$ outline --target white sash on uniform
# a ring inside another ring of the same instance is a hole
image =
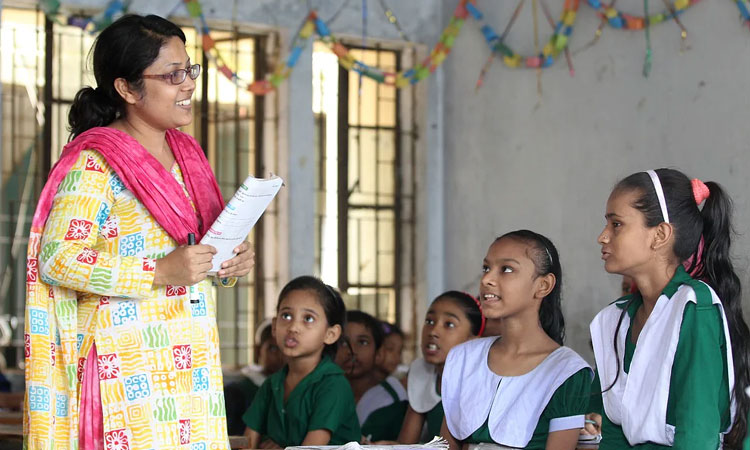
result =
[[[576,352],[566,347],[560,347],[545,358],[536,368],[521,376],[500,376],[489,370],[488,355],[491,346],[499,336],[470,340],[451,349],[445,364],[442,381],[442,398],[446,422],[451,433],[457,440],[464,440],[488,421],[490,436],[495,442],[505,446],[524,448],[531,439],[540,417],[556,390],[573,374],[589,366]],[[556,419],[550,423],[550,432],[574,428],[582,428],[584,424],[584,415]]]
[[[399,380],[389,375],[384,381],[366,391],[357,403],[356,408],[357,415],[359,419],[360,425],[364,424],[368,417],[375,411],[381,408],[391,405],[397,401],[403,401],[407,400],[407,392]],[[382,386],[382,383],[387,383],[396,393],[398,400],[394,399],[387,389]]]
[[[441,402],[441,397],[436,390],[437,375],[434,365],[426,362],[423,358],[418,358],[411,363],[408,375],[408,380],[407,389],[409,404],[413,410],[421,414],[431,411],[437,404]]]
[[[603,405],[608,418],[614,423],[621,426],[624,434],[630,445],[635,445],[648,442],[671,446],[674,439],[674,426],[667,424],[666,419],[672,369],[683,317],[684,310],[688,302],[698,303],[694,289],[683,283],[671,299],[662,293],[640,334],[628,373],[624,372],[625,341],[630,324],[629,314],[625,313],[617,338],[617,347],[620,360],[618,382],[603,394]],[[594,319],[590,327],[597,368],[603,390],[609,388],[614,381],[618,368],[613,346],[613,337],[622,309],[613,303],[600,312]],[[727,321],[721,302],[713,289],[706,285],[711,293],[713,304],[718,306],[722,319],[727,351],[729,396],[730,400],[734,384],[733,362]],[[735,405],[732,401],[731,412],[732,423],[735,415]]]

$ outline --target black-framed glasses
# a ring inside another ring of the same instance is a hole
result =
[[[200,64],[193,64],[187,68],[179,69],[166,74],[156,74],[152,75],[144,73],[143,78],[155,78],[167,80],[174,85],[178,85],[184,82],[188,74],[193,81],[200,75],[201,69]]]

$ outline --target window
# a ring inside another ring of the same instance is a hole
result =
[[[0,338],[0,356],[5,355],[9,366],[23,364],[23,338],[22,334],[25,294],[25,256],[30,222],[46,175],[68,139],[67,112],[79,87],[95,84],[89,63],[89,52],[95,37],[77,28],[45,21],[44,14],[34,10],[2,8],[2,82],[3,86],[2,171],[0,226]],[[194,95],[194,122],[183,130],[194,136],[202,145],[216,174],[222,193],[227,201],[247,175],[264,176],[277,167],[273,145],[261,145],[265,134],[274,134],[275,117],[267,112],[275,110],[275,98],[272,94],[257,101],[253,95],[229,81],[203,53],[198,35],[192,27],[184,26],[189,57],[204,67]],[[266,262],[263,249],[273,248],[274,233],[265,233],[266,224],[276,222],[276,207],[271,207],[254,229],[249,239],[253,242],[263,242],[263,248],[256,248],[256,269],[233,289],[217,289],[218,318],[224,365],[246,365],[251,357],[255,324],[263,317],[264,286],[277,282],[279,272],[272,254]],[[267,37],[235,31],[212,31],[212,36],[227,65],[237,71],[239,77],[249,82],[265,73]],[[4,341],[3,323],[16,323],[10,342]],[[48,108],[33,109],[38,98]]]
[[[340,288],[348,308],[366,311],[381,319],[406,325],[401,314],[413,298],[414,238],[414,176],[415,134],[411,114],[401,114],[413,104],[410,87],[401,91],[340,68],[335,57],[323,43],[316,43],[313,56],[313,109],[317,124],[316,143],[318,151],[318,198],[316,263],[323,280]],[[392,72],[398,71],[404,55],[399,50],[377,49],[352,49],[353,56],[367,64]]]

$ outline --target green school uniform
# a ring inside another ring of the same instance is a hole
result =
[[[425,422],[427,431],[426,440],[428,441],[432,440],[436,436],[440,436],[442,423],[444,419],[444,412],[442,402],[439,402],[436,406],[425,414]]]
[[[701,450],[718,448],[719,442],[719,433],[730,425],[728,386],[727,350],[721,314],[709,296],[698,295],[697,304],[689,301],[685,308],[671,375],[666,421],[675,427],[675,434],[672,448]],[[590,407],[590,412],[599,412],[602,416],[602,439],[599,450],[614,450],[627,449],[650,450],[671,448],[651,442],[634,446],[629,445],[620,426],[611,422],[604,411],[601,395],[594,395]],[[691,279],[681,266],[662,293],[671,298],[680,286]],[[624,370],[628,374],[636,346],[631,339],[631,332],[629,328],[625,339]],[[630,295],[633,301],[626,312],[632,320],[643,301],[640,293]],[[594,393],[603,391],[597,371],[591,388]]]
[[[444,416],[444,412],[440,392],[440,383],[436,367],[432,364],[428,363],[422,358],[417,358],[410,364],[407,389],[408,405],[425,420],[419,438],[420,442],[430,442],[435,436],[439,436]]]
[[[330,357],[324,355],[317,367],[298,384],[284,402],[284,383],[288,370],[288,365],[268,378],[259,389],[250,408],[242,418],[246,425],[282,447],[301,445],[308,432],[321,429],[329,430],[331,434],[329,445],[340,445],[352,441],[359,441],[361,437],[359,422],[356,414],[353,394],[342,369],[331,361]]]
[[[405,397],[405,391],[403,396],[399,396],[393,386],[386,380],[371,389],[382,387],[392,399],[392,403],[388,405],[375,410],[369,414],[361,425],[362,435],[369,438],[372,442],[387,440],[393,441],[397,440],[401,429],[407,408],[408,402]],[[367,394],[360,400],[360,404]]]
[[[556,418],[562,418],[582,415],[586,414],[589,401],[591,384],[591,370],[587,368],[579,371],[571,376],[555,391],[541,415],[532,436],[525,449],[530,450],[545,450],[551,422]],[[488,420],[464,442],[471,443],[494,443],[489,431]]]

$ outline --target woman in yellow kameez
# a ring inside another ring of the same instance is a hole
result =
[[[224,206],[220,191],[202,150],[193,138],[175,129],[192,122],[191,98],[201,66],[191,63],[185,49],[185,36],[178,27],[161,17],[126,15],[101,32],[92,51],[97,88],[85,87],[77,95],[68,115],[73,139],[64,149],[43,190],[32,224],[28,253],[25,331],[26,393],[24,416],[25,447],[31,449],[228,449],[215,303],[211,281],[227,286],[253,268],[253,254],[247,242],[235,249],[236,256],[224,263],[216,278],[208,278],[214,247],[187,244],[190,232],[199,240]],[[197,289],[198,302],[191,302],[188,285]]]

